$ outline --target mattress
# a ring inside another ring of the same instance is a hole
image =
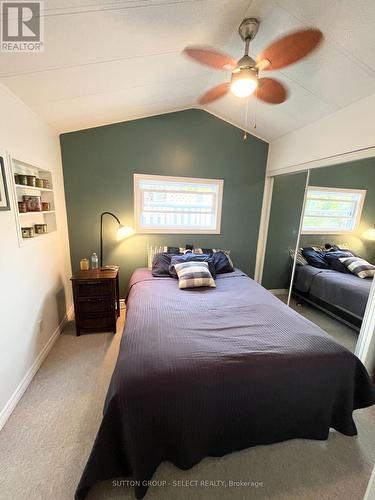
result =
[[[201,289],[179,290],[177,278],[153,278],[148,269],[139,269],[132,275],[127,306],[127,317],[119,354],[105,403],[102,421],[91,453],[76,492],[76,499],[83,499],[91,486],[99,481],[117,478],[133,478],[137,498],[142,498],[147,491],[148,483],[160,463],[167,460],[182,469],[191,468],[206,456],[219,456],[252,446],[269,444],[295,438],[327,439],[331,427],[351,437],[357,432],[352,416],[353,410],[375,404],[375,393],[365,368],[353,354],[329,338],[323,331],[291,309],[239,270],[217,277],[215,289]]]
[[[372,284],[372,279],[362,279],[352,274],[338,272],[333,270],[319,269],[309,265],[296,266],[294,282],[294,289],[300,292],[308,294],[355,316],[360,319],[364,319],[363,318]]]

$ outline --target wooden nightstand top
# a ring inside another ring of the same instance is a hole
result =
[[[71,280],[86,280],[84,279],[92,280],[113,279],[117,278],[118,272],[118,268],[109,270],[105,268],[101,269],[97,269],[84,271],[77,271],[72,275]]]

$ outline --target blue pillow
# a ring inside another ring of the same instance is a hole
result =
[[[232,263],[228,255],[223,252],[219,251],[212,254],[212,257],[215,268],[216,274],[220,274],[232,272],[234,271],[234,268]]]
[[[216,278],[216,273],[212,255],[204,254],[195,254],[190,252],[183,255],[173,255],[170,262],[169,271],[170,276],[178,278],[174,266],[176,264],[188,262],[207,262],[208,264],[209,270],[211,274],[214,279]]]
[[[338,272],[346,273],[350,273],[350,272],[345,265],[341,262],[340,262],[339,258],[352,257],[353,257],[353,254],[349,251],[335,250],[326,252],[324,257],[330,268]]]
[[[324,257],[326,252],[319,251],[315,250],[311,247],[305,247],[302,249],[302,253],[305,258],[310,265],[317,268],[325,269],[329,269],[329,266]]]
[[[158,253],[154,255],[152,265],[152,275],[155,277],[170,277],[169,271],[169,267],[171,262],[171,259],[173,254],[165,252],[166,253]]]

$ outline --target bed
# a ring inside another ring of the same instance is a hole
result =
[[[308,301],[308,302],[318,306],[326,312],[358,329],[360,328],[363,318],[372,284],[372,279],[362,279],[352,274],[339,272],[329,269],[321,269],[308,265],[298,266],[296,268],[293,286],[294,293],[299,297]]]
[[[177,278],[154,278],[147,269],[139,269],[132,275],[127,305],[127,317],[119,354],[104,406],[103,418],[91,453],[76,492],[76,499],[83,499],[92,485],[103,480],[128,477],[134,480],[136,498],[142,498],[146,493],[148,484],[160,462],[169,461],[182,469],[189,469],[207,456],[222,456],[236,450],[298,438],[326,440],[331,427],[348,436],[358,433],[352,415],[353,410],[375,404],[375,392],[365,368],[353,354],[330,339],[323,331],[291,309],[239,270],[217,276],[215,289],[179,290]]]

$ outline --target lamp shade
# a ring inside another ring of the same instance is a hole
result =
[[[258,84],[257,77],[257,73],[251,68],[244,68],[237,72],[232,72],[231,86],[231,90],[234,95],[238,97],[246,97],[252,94],[255,90]]]
[[[362,239],[363,238],[367,240],[375,240],[375,226],[372,228],[370,228],[365,231],[362,235]]]
[[[131,236],[135,234],[135,232],[133,228],[129,226],[126,226],[120,225],[117,231],[117,241],[119,241]]]

